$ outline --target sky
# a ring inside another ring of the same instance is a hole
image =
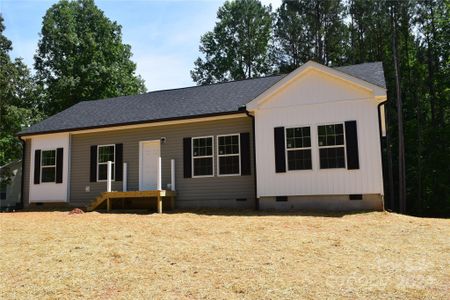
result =
[[[194,85],[189,73],[193,66],[193,62],[200,54],[198,48],[201,35],[208,31],[212,30],[216,21],[216,11],[225,2],[217,0],[127,0],[97,0],[96,4],[110,20],[116,21],[122,26],[123,42],[131,45],[133,55],[132,59],[137,65],[137,74],[142,76],[149,91],[190,86]],[[6,28],[4,33],[13,44],[12,58],[21,57],[28,66],[32,68],[34,55],[36,51],[42,23],[42,18],[49,7],[57,1],[39,0],[0,0],[0,12],[3,16]],[[264,5],[272,4],[273,9],[279,7],[282,0],[261,0]]]

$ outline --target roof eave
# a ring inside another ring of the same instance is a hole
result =
[[[92,126],[79,127],[67,129],[54,130],[42,131],[38,131],[29,133],[23,132],[19,132],[16,136],[19,138],[34,136],[38,135],[59,133],[80,131],[85,130],[98,129],[112,127],[119,127],[133,125],[148,124],[162,122],[167,122],[181,120],[185,120],[202,118],[227,115],[240,114],[245,115],[245,111],[239,110],[234,111],[224,112],[205,114],[189,116],[184,116],[169,118],[140,121],[129,122],[121,123],[116,123],[104,125]]]

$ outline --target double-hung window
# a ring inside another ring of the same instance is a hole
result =
[[[217,150],[218,162],[218,175],[240,175],[240,138],[239,134],[235,134],[231,135],[221,135],[217,137],[218,151]]]
[[[212,176],[214,175],[213,158],[213,136],[207,137],[196,137],[192,138],[192,151],[193,177]]]
[[[55,182],[56,180],[56,150],[45,150],[41,151],[41,181],[42,183],[49,182]]]
[[[113,144],[111,145],[99,145],[97,148],[97,181],[102,181],[107,180],[107,166],[108,160],[112,162],[112,168],[111,179],[114,180],[115,178],[115,145]]]
[[[310,127],[298,127],[294,128],[286,128],[286,142],[287,160],[288,170],[308,170],[312,169],[311,148],[311,138]]]
[[[343,124],[331,124],[329,125],[324,125],[318,126],[318,141],[320,160],[320,169],[341,168],[345,168],[345,138]]]

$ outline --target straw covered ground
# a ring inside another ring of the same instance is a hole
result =
[[[401,298],[447,298],[450,293],[450,219],[423,219],[379,212],[342,215],[318,215],[208,212],[161,214],[110,214],[90,213],[70,215],[66,212],[17,212],[0,214],[0,299],[42,299],[71,299],[78,298],[101,299],[196,299],[200,298],[235,299]]]

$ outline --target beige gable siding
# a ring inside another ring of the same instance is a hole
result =
[[[204,136],[248,132],[252,135],[252,123],[249,117],[231,119],[141,128],[103,132],[79,134],[72,134],[71,139],[71,166],[70,201],[72,205],[86,205],[100,193],[106,190],[106,182],[90,182],[90,146],[95,145],[123,143],[123,161],[128,163],[128,190],[139,190],[139,141],[156,140],[166,137],[166,142],[161,145],[162,171],[162,186],[164,190],[170,182],[170,160],[175,158],[176,166],[176,184],[177,196],[176,205],[181,208],[204,207],[254,207],[254,186],[253,149],[251,149],[252,168],[250,176],[237,176],[217,177],[217,159],[215,155],[215,176],[206,178],[183,178],[183,137]],[[112,189],[118,191],[122,190],[122,182],[113,182]],[[236,201],[237,198],[247,198],[246,202]],[[88,186],[90,191],[85,191]]]

